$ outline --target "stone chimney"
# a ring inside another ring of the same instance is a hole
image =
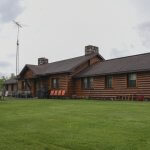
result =
[[[87,46],[85,46],[85,55],[89,55],[95,53],[97,53],[98,55],[99,51],[99,48],[95,46],[89,45]]]
[[[40,58],[38,58],[38,65],[41,65],[48,64],[48,59],[44,57]]]

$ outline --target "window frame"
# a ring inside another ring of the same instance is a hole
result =
[[[82,78],[82,84],[81,82],[82,86],[82,89],[86,90],[90,90],[93,89],[93,84],[94,78],[92,77],[86,77]],[[85,87],[85,84],[84,80],[87,79],[87,87]]]
[[[112,75],[109,75],[105,76],[105,88],[108,89],[112,89],[113,87],[113,76]],[[108,81],[109,83],[108,78],[111,77],[111,86],[112,87],[108,86]]]
[[[137,88],[137,73],[128,73],[127,76],[127,88]],[[136,75],[136,80],[129,80],[129,76],[132,75]],[[130,82],[129,84],[129,81],[135,81],[135,86],[132,86]]]
[[[59,79],[57,78],[52,78],[51,81],[51,88],[54,89],[59,89]],[[56,86],[54,86],[54,80],[56,80]]]

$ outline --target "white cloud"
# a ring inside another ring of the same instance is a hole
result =
[[[136,30],[140,39],[140,41],[144,48],[148,50],[150,49],[150,18],[149,20],[150,16],[150,1],[148,0],[132,0],[131,3],[133,7],[136,11],[136,16],[135,16],[137,21],[136,26]]]
[[[17,8],[15,12],[12,10],[7,12],[7,8],[11,6],[10,5],[3,7],[2,6],[0,1],[0,8],[3,8],[3,17],[3,22],[6,22],[15,18],[25,24],[29,25],[28,27],[24,27],[21,31],[20,38],[20,64],[21,68],[26,64],[37,64],[37,58],[44,56],[48,58],[50,62],[71,57],[82,55],[84,54],[84,46],[91,44],[95,45],[100,47],[100,53],[107,59],[109,58],[135,54],[138,53],[142,53],[148,51],[148,48],[143,45],[143,40],[141,39],[141,35],[139,35],[139,25],[140,25],[148,20],[148,16],[144,18],[140,16],[140,12],[148,14],[146,16],[150,14],[148,11],[149,5],[145,6],[144,2],[140,0],[133,0],[132,4],[130,0],[62,0],[64,1],[56,0],[44,0],[44,2],[41,0],[24,0],[24,7],[26,8],[20,15],[22,8],[22,4],[20,5],[21,0],[8,0],[16,4],[11,4]],[[12,24],[5,24],[1,30],[0,39],[0,61],[9,61],[12,65],[11,69],[6,69],[2,72],[9,72],[7,73],[15,72],[15,56],[10,54],[15,54],[16,48],[16,27]],[[142,8],[148,7],[146,12],[140,7],[141,3],[143,4]],[[6,5],[7,0],[2,0]],[[5,19],[4,16],[8,16]],[[144,32],[141,30],[142,34]]]
[[[0,68],[6,68],[12,65],[8,62],[0,61]]]
[[[150,20],[149,22],[145,22],[139,25],[138,28],[139,34],[142,41],[143,46],[147,47],[145,48],[150,48]]]
[[[1,0],[0,3],[0,21],[4,23],[7,23],[13,20],[14,19],[23,11],[22,0]]]

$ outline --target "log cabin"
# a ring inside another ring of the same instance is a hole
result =
[[[85,69],[100,62],[104,61],[104,58],[100,55],[98,51],[98,47],[92,46],[87,46],[85,49],[85,55],[73,58],[55,62],[49,63],[48,64],[48,59],[44,58],[39,58],[38,61],[38,65],[31,65],[27,64],[23,69],[20,74],[18,80],[18,91],[31,91],[33,97],[48,97],[49,95],[49,91],[54,90],[65,90],[65,96],[68,97],[72,97],[73,94],[74,96],[74,85],[75,85],[73,77]]]
[[[150,53],[141,54],[137,55],[124,57],[120,58],[105,60],[99,53],[99,48],[95,46],[90,45],[85,47],[85,55],[77,57],[60,61],[49,63],[47,58],[38,58],[38,65],[30,65],[28,64],[23,68],[18,77],[18,92],[25,91],[30,91],[33,98],[34,97],[49,97],[51,91],[65,90],[65,96],[69,98],[83,98],[106,99],[113,99],[132,100],[137,99],[141,100],[146,99],[150,99]]]

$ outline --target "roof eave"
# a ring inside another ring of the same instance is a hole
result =
[[[107,73],[99,74],[85,75],[81,76],[83,75],[79,76],[81,75],[77,76],[74,76],[74,78],[78,78],[91,77],[101,76],[110,75],[116,75],[120,74],[133,73],[145,72],[149,72],[150,70],[150,69],[143,69],[141,70],[137,70],[125,71],[117,72]]]

